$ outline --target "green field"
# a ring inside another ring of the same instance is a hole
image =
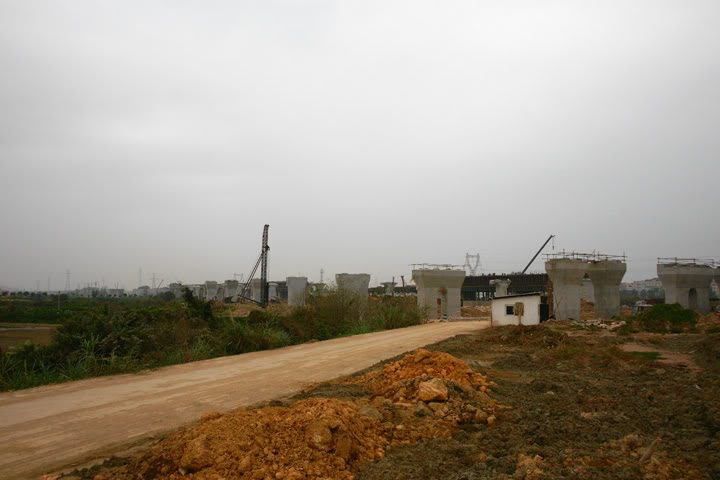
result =
[[[103,308],[113,311],[125,311],[140,310],[150,307],[168,305],[169,301],[160,297],[137,297],[103,298],[70,297],[65,294],[55,295],[46,295],[34,294],[32,295],[16,295],[0,297],[0,322],[33,323],[60,324],[64,320],[70,318],[74,313],[83,312],[88,312]]]

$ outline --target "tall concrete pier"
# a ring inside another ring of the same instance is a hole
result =
[[[181,298],[182,296],[182,292],[183,286],[179,283],[170,283],[169,287],[175,298]]]
[[[384,294],[389,296],[394,294],[394,289],[397,284],[396,282],[383,282],[382,284],[384,288]]]
[[[305,302],[305,296],[308,284],[308,280],[307,277],[287,277],[286,279],[288,290],[288,305],[293,306],[302,306]]]
[[[616,315],[620,306],[620,294],[619,287],[627,268],[624,262],[617,260],[603,260],[599,261],[594,261],[588,264],[588,272],[592,283],[596,318],[609,319]]]
[[[508,288],[511,283],[510,279],[494,279],[489,281],[489,284],[495,286],[495,297],[499,297],[508,295]]]
[[[251,279],[251,299],[258,303],[262,301],[262,279],[258,278]]]
[[[553,287],[553,308],[556,320],[580,320],[580,301],[582,289],[582,283],[584,276],[588,269],[588,262],[580,259],[564,258],[552,259],[545,262],[545,268],[552,283]]]
[[[369,284],[371,275],[363,273],[358,274],[340,273],[335,275],[337,287],[340,289],[356,293],[360,298],[364,298],[367,302]]]
[[[657,272],[665,291],[665,304],[679,303],[682,307],[692,309],[705,314],[710,311],[709,300],[709,292],[710,284],[717,271],[709,265],[677,263],[657,264]]]
[[[232,297],[240,293],[241,289],[239,281],[235,280],[226,280],[224,283],[224,290],[223,297]]]
[[[418,269],[412,271],[412,278],[417,288],[417,300],[419,308],[428,308],[428,319],[436,319],[461,315],[461,299],[460,292],[465,276],[465,270]]]
[[[206,281],[205,284],[205,290],[206,300],[214,300],[217,298],[218,288],[218,283],[215,281]]]

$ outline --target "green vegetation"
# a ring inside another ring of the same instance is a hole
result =
[[[640,357],[646,360],[653,361],[657,360],[661,358],[661,356],[660,352],[648,351],[633,351],[628,353],[635,356]]]
[[[698,314],[693,310],[684,308],[677,304],[664,304],[660,305],[656,305],[649,309],[640,312],[634,319],[633,324],[643,331],[658,333],[680,333],[690,331],[694,331],[698,320]]]
[[[684,308],[677,304],[658,304],[649,309],[643,311],[632,317],[623,317],[626,324],[617,330],[618,335],[627,335],[637,332],[648,332],[665,334],[668,333],[682,333],[695,332],[699,317],[698,313],[693,310]]]
[[[302,343],[312,339],[322,340],[337,337],[420,324],[424,316],[411,297],[371,298],[367,303],[351,293],[340,290],[327,291],[320,295],[308,297],[306,306],[279,313],[269,310],[254,310],[246,317],[233,317],[228,306],[198,300],[186,288],[182,301],[142,300],[116,299],[120,303],[104,302],[74,311],[63,318],[50,345],[40,346],[28,343],[12,352],[0,353],[0,390],[14,390],[40,385],[114,373],[133,372],[145,369]]]
[[[66,294],[54,295],[49,295],[33,293],[23,294],[17,294],[0,297],[0,322],[35,323],[58,324],[68,319],[76,313],[93,311],[104,307],[113,312],[140,311],[153,306],[165,306],[174,299],[162,296],[152,297],[91,298],[81,297],[70,297]]]

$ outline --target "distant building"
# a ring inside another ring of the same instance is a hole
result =
[[[620,288],[622,290],[628,290],[638,292],[644,290],[663,289],[663,285],[659,278],[650,279],[625,283],[621,283]]]

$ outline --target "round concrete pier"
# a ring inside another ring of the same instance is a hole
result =
[[[582,260],[561,258],[545,261],[545,268],[553,285],[553,299],[554,315],[557,320],[567,320],[571,319],[576,320],[580,320],[580,300],[582,288],[582,281],[584,276],[588,269],[588,263]]]
[[[593,285],[595,312],[597,318],[608,319],[616,315],[620,305],[620,296],[619,287],[627,268],[626,264],[620,261],[609,261],[598,261],[590,263],[588,267],[588,272]]]

